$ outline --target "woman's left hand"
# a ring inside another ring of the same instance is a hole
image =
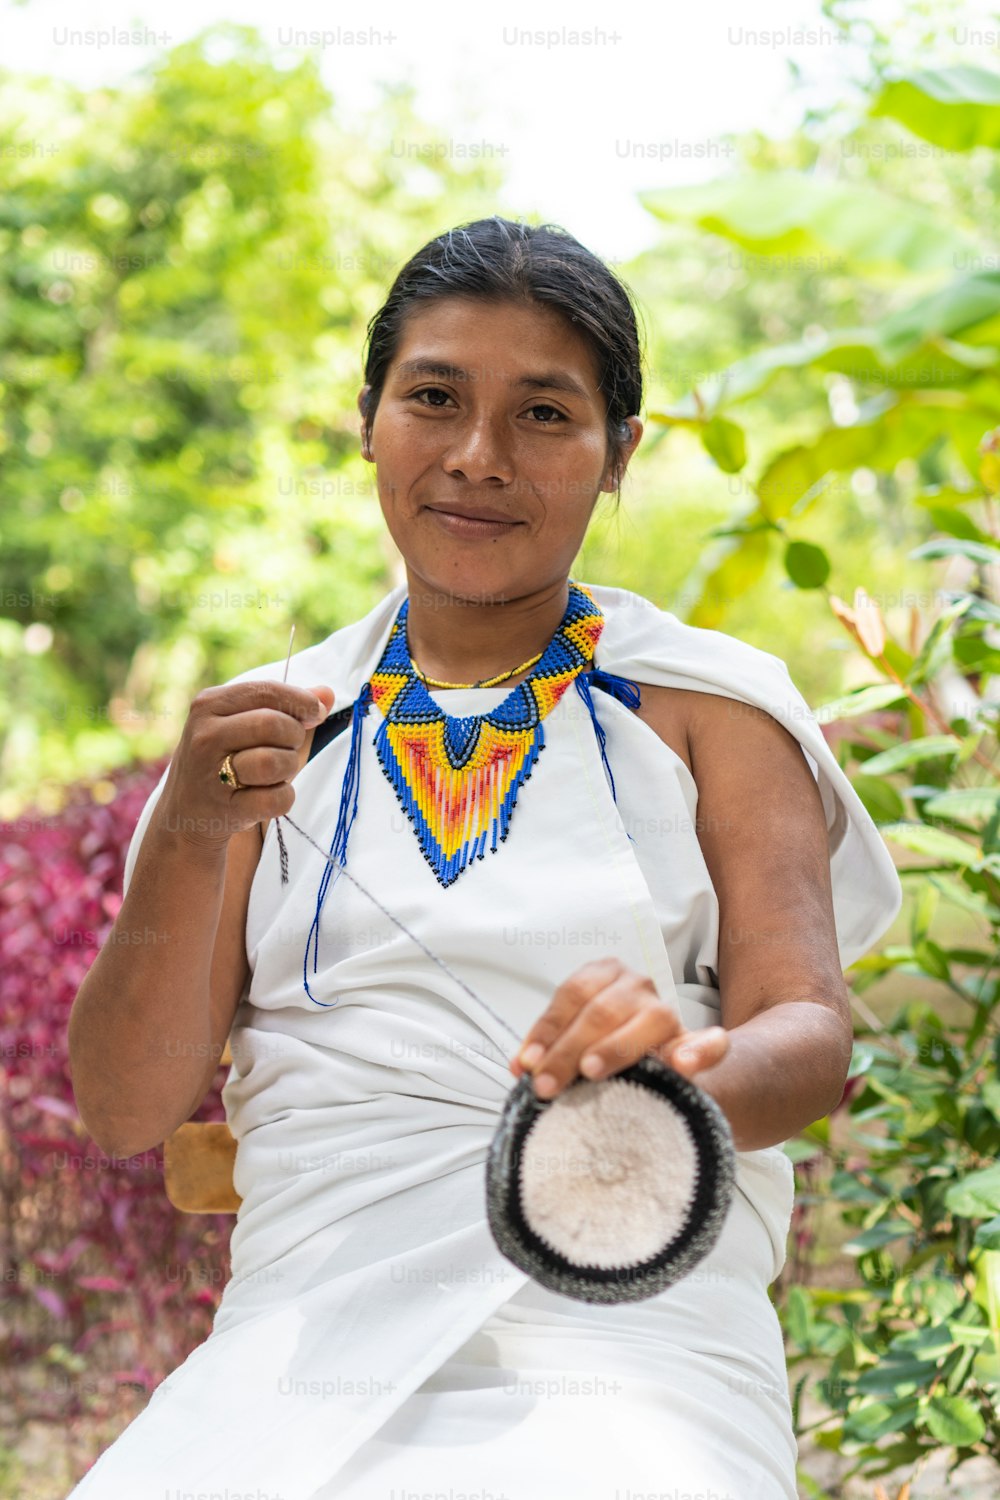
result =
[[[688,1077],[719,1062],[730,1047],[728,1034],[721,1025],[693,1030],[685,1029],[674,1009],[658,996],[652,980],[611,957],[586,963],[558,987],[549,1006],[529,1030],[511,1067],[518,1078],[525,1070],[534,1074],[534,1088],[539,1098],[553,1098],[580,1075],[598,1080],[627,1068],[648,1052]]]

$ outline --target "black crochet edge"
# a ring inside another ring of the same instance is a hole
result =
[[[523,1075],[510,1092],[489,1149],[486,1171],[487,1220],[497,1248],[514,1264],[546,1288],[586,1302],[607,1304],[641,1300],[657,1294],[687,1274],[712,1248],[722,1231],[735,1184],[736,1160],[729,1122],[714,1099],[692,1082],[654,1057],[649,1056],[609,1077],[632,1081],[668,1100],[684,1116],[695,1145],[698,1161],[696,1190],[683,1227],[666,1246],[644,1262],[614,1267],[583,1267],[566,1259],[532,1231],[525,1218],[520,1193],[520,1158],[529,1132],[551,1102],[536,1097],[530,1073]]]

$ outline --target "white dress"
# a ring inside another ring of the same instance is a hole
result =
[[[246,928],[251,980],[235,1018],[223,1103],[238,1146],[234,1183],[243,1200],[231,1239],[232,1271],[208,1338],[159,1386],[144,1409],[72,1492],[73,1500],[243,1500],[560,1500],[795,1500],[795,1449],[781,1331],[767,1289],[782,1267],[793,1199],[793,1166],[781,1147],[737,1154],[737,1187],[719,1241],[686,1277],[652,1299],[613,1306],[588,1304],[545,1290],[499,1254],[485,1218],[485,1156],[513,1078],[507,1061],[560,982],[590,958],[612,953],[649,976],[690,1028],[718,1021],[718,905],[694,826],[698,787],[683,761],[619,700],[593,690],[618,799],[613,798],[589,711],[572,685],[544,721],[545,747],[518,798],[507,839],[445,889],[434,876],[374,752],[375,705],[362,724],[358,813],[348,843],[347,868],[516,1031],[513,1038],[344,877],[330,883],[321,912],[318,947],[304,992],[304,956],[324,860],[286,827],[291,882],[282,887],[272,823],[252,887]],[[595,665],[633,680],[720,693],[768,709],[801,743],[826,808],[838,942],[845,969],[872,946],[900,910],[902,891],[889,854],[780,659],[723,633],[690,627],[628,591],[588,585],[607,618]],[[406,589],[397,587],[364,619],[291,659],[290,682],[333,686],[336,709],[352,702],[378,661]],[[292,817],[328,850],[352,736],[344,732],[299,772]],[[433,694],[449,714],[483,711],[503,701],[505,688]],[[127,883],[162,780],[140,818],[126,864]],[[283,660],[232,679],[282,676]]]

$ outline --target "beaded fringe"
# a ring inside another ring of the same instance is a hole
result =
[[[376,732],[374,744],[381,764],[416,834],[421,850],[442,886],[450,886],[474,858],[484,858],[488,836],[492,853],[507,838],[518,790],[529,778],[545,742],[543,723],[538,721],[527,743],[498,751],[487,723],[482,729],[476,757],[483,763],[459,769],[437,763],[410,742],[405,727],[383,720]],[[442,858],[442,842],[446,836],[453,853]],[[520,762],[510,777],[509,761]],[[412,785],[403,764],[417,783]]]

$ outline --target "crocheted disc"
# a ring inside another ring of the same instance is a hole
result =
[[[652,1297],[689,1272],[711,1249],[722,1230],[735,1181],[735,1153],[727,1119],[708,1093],[650,1055],[602,1081],[579,1079],[550,1102],[537,1098],[530,1075],[524,1073],[510,1092],[488,1152],[486,1179],[487,1218],[497,1247],[513,1263],[547,1288],[582,1301],[612,1303]]]
[[[652,1094],[638,1083],[613,1076],[602,1083],[586,1081],[556,1098],[527,1135],[520,1157],[520,1188],[522,1209],[528,1227],[550,1246],[576,1265],[601,1267],[640,1263],[677,1237],[688,1216],[698,1173],[698,1155],[687,1119],[666,1099]]]

